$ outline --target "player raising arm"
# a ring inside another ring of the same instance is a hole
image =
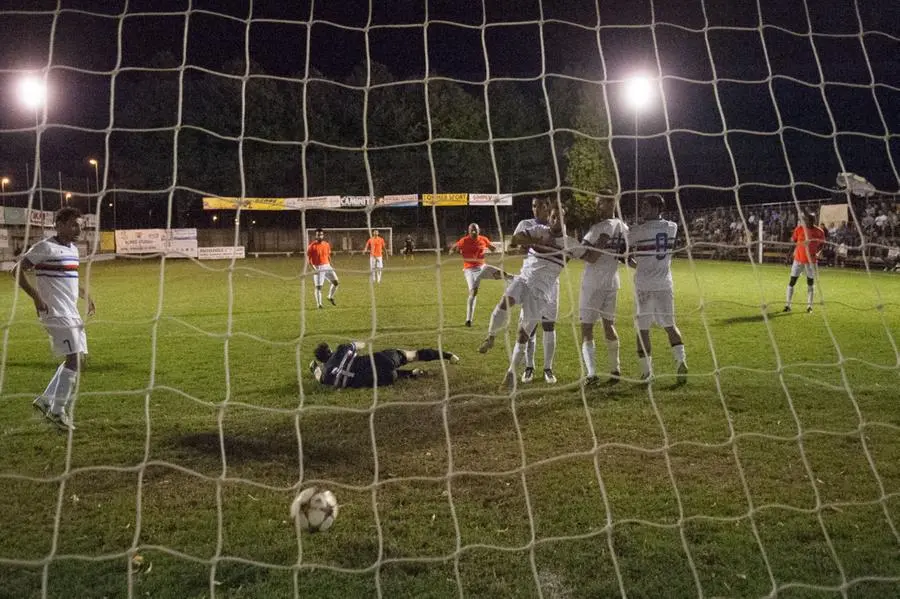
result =
[[[463,272],[469,289],[465,326],[471,327],[477,300],[477,295],[482,276],[489,276],[496,279],[502,278],[502,271],[491,266],[485,264],[484,257],[486,251],[496,251],[495,247],[488,237],[481,235],[479,224],[471,223],[468,227],[467,235],[461,238],[450,248],[449,253],[459,252],[463,258]]]
[[[370,266],[372,281],[380,284],[382,277],[385,242],[384,238],[380,234],[379,230],[375,229],[372,233],[372,237],[367,240],[365,248],[365,252],[370,255]]]
[[[608,192],[596,198],[596,214],[599,221],[592,225],[582,241],[587,250],[583,257],[586,263],[583,275],[580,296],[580,315],[582,334],[582,355],[586,370],[588,384],[595,383],[598,379],[595,368],[595,346],[593,334],[594,325],[598,320],[602,320],[609,360],[610,384],[618,383],[620,375],[619,340],[615,326],[618,291],[620,287],[618,268],[621,247],[628,230],[627,224],[615,216],[616,196]]]
[[[386,349],[367,353],[365,342],[355,341],[350,343],[339,345],[333,352],[327,343],[320,343],[314,350],[315,359],[308,365],[315,379],[322,384],[336,388],[360,388],[392,385],[396,380],[403,378],[414,378],[426,374],[420,369],[402,369],[406,364],[418,361],[431,361],[443,359],[453,364],[460,362],[458,356],[449,352],[443,352],[433,349],[408,350],[404,349]]]
[[[814,286],[817,273],[817,265],[826,237],[824,231],[815,225],[815,218],[814,214],[802,213],[801,221],[794,230],[791,239],[796,245],[793,250],[793,260],[789,282],[786,292],[786,304],[783,312],[790,312],[795,285],[800,275],[801,271],[805,272],[807,280],[807,312],[811,313],[813,309],[814,291]]]
[[[319,227],[315,232],[315,239],[308,245],[306,253],[307,261],[314,270],[314,294],[318,310],[323,307],[322,296],[322,290],[325,280],[330,281],[330,288],[327,296],[330,303],[336,305],[334,298],[339,281],[336,273],[330,261],[331,251],[331,244],[325,240],[325,231]]]
[[[681,334],[675,323],[673,284],[671,269],[672,252],[678,228],[677,224],[660,217],[665,206],[661,195],[653,194],[643,198],[641,202],[641,214],[643,222],[633,227],[627,234],[629,248],[637,265],[634,280],[636,303],[637,351],[642,373],[640,378],[649,382],[653,376],[650,331],[650,326],[655,323],[666,331],[676,365],[677,380],[680,385],[687,381],[687,370],[684,347]]]
[[[33,406],[62,431],[75,430],[71,413],[72,397],[81,365],[81,354],[87,354],[87,345],[83,322],[77,307],[78,297],[86,299],[88,316],[95,313],[94,303],[79,284],[80,256],[75,242],[81,235],[81,214],[77,209],[68,207],[57,211],[55,218],[56,236],[36,242],[22,257],[12,272],[20,287],[33,301],[38,317],[48,332],[54,354],[64,358],[42,395],[34,399]],[[35,272],[36,286],[32,285],[26,273]]]

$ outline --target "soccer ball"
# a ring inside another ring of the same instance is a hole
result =
[[[301,528],[311,533],[327,531],[333,524],[338,514],[338,504],[335,496],[331,491],[314,487],[307,487],[293,501],[290,508],[290,515],[292,519],[298,521]]]

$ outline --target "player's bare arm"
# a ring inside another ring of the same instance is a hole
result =
[[[79,297],[86,300],[87,310],[87,315],[92,317],[95,313],[95,304],[92,297],[88,296],[87,292],[83,286],[79,286]]]
[[[604,233],[600,235],[596,242],[592,244],[586,243],[582,245],[585,251],[582,258],[585,261],[592,264],[596,262],[606,250],[610,239],[609,235]]]
[[[17,280],[19,286],[33,301],[38,316],[48,311],[48,307],[45,301],[41,297],[38,291],[31,283],[26,273],[34,269],[34,265],[27,259],[21,259],[11,272],[12,276]]]

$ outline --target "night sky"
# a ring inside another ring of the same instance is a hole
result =
[[[757,2],[729,0],[599,1],[571,0],[371,0],[319,0],[310,15],[309,2],[276,0],[128,0],[126,15],[124,0],[61,0],[61,12],[53,0],[3,0],[0,21],[0,173],[14,178],[12,189],[22,189],[25,163],[35,158],[11,142],[34,136],[33,116],[15,97],[15,81],[27,70],[47,68],[52,89],[41,146],[45,185],[54,187],[57,169],[76,182],[93,175],[86,157],[103,158],[105,133],[110,117],[110,86],[115,70],[147,68],[152,57],[165,50],[194,67],[220,72],[224,63],[246,56],[275,77],[303,77],[309,67],[329,78],[341,79],[366,58],[367,39],[371,59],[387,66],[399,78],[447,77],[481,85],[487,77],[533,79],[556,73],[606,83],[615,157],[624,190],[634,187],[634,115],[623,101],[621,81],[636,71],[661,78],[663,95],[639,118],[639,176],[641,189],[670,189],[684,185],[683,200],[694,204],[734,203],[733,192],[709,188],[734,186],[732,154],[740,176],[742,202],[791,199],[790,184],[796,182],[797,198],[827,197],[840,169],[862,174],[884,192],[898,192],[900,162],[900,1],[884,0],[761,0]],[[313,23],[309,57],[306,48],[309,23]]]

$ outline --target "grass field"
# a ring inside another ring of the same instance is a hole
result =
[[[820,284],[826,304],[782,316],[786,267],[710,262],[676,262],[676,303],[692,375],[686,387],[674,387],[672,359],[662,332],[653,333],[657,380],[649,389],[632,382],[583,392],[575,331],[581,266],[573,263],[563,276],[555,387],[536,382],[513,397],[497,391],[507,359],[508,340],[483,357],[476,350],[503,284],[483,283],[474,329],[464,328],[466,286],[456,261],[436,270],[433,256],[421,255],[413,264],[391,259],[382,286],[370,287],[362,258],[338,257],[338,306],[315,311],[310,279],[299,277],[300,259],[248,259],[229,272],[227,263],[117,261],[93,265],[88,272],[98,312],[88,325],[90,353],[75,411],[77,429],[71,437],[55,432],[30,407],[57,366],[28,298],[20,294],[14,311],[11,281],[0,288],[0,305],[8,331],[0,400],[0,596],[5,597],[467,597],[900,597],[900,275],[826,269]],[[315,343],[374,338],[376,347],[441,347],[462,356],[460,365],[429,364],[433,376],[373,392],[319,389],[306,370]],[[329,533],[299,536],[287,513],[298,488],[316,481],[335,491],[342,506]],[[623,374],[637,378],[630,281],[620,293]],[[143,557],[143,567],[129,567],[134,553]]]

